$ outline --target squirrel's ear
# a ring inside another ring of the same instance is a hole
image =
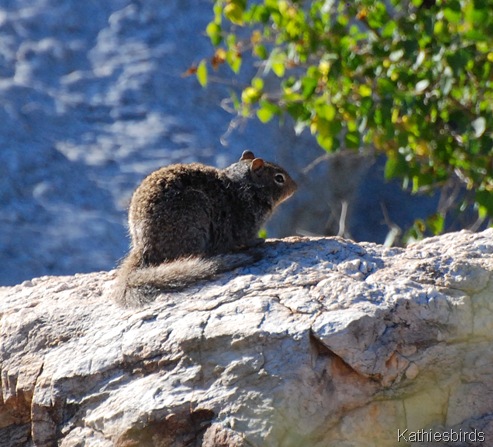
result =
[[[256,158],[252,161],[251,168],[254,171],[256,171],[264,167],[264,160],[260,158]]]
[[[252,151],[246,150],[242,153],[242,155],[239,161],[248,160],[253,160],[255,157]]]

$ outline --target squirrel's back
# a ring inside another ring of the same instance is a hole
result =
[[[129,225],[133,249],[142,253],[142,265],[158,265],[166,260],[176,259],[184,256],[210,254],[218,252],[223,248],[227,251],[231,242],[217,236],[217,227],[214,223],[223,220],[225,225],[231,226],[227,210],[234,199],[229,183],[220,170],[197,163],[173,165],[159,169],[147,176],[136,190],[131,201],[129,213]]]

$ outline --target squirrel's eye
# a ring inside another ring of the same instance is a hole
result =
[[[279,173],[274,176],[274,181],[275,179],[276,183],[283,184],[285,181],[285,176],[282,174]]]

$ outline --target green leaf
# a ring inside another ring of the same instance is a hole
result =
[[[198,81],[202,87],[203,87],[207,86],[208,80],[208,74],[207,65],[205,60],[202,60],[199,64],[197,68],[196,75]]]
[[[256,89],[260,91],[263,90],[264,86],[264,82],[263,79],[258,77],[254,77],[251,82],[251,85]]]
[[[467,51],[460,49],[449,53],[446,57],[447,61],[452,69],[454,74],[458,77],[466,67],[470,57]]]
[[[491,217],[493,217],[493,193],[489,191],[483,190],[479,190],[481,191],[476,191],[475,197],[478,204],[483,208],[482,212],[487,215]]]
[[[241,66],[242,62],[242,58],[240,52],[239,54],[236,48],[229,49],[226,54],[226,60],[228,64],[231,69],[235,74],[239,73]]]
[[[263,60],[267,59],[268,55],[268,54],[267,50],[265,46],[261,44],[256,44],[258,45],[254,45],[253,50],[254,55],[256,55],[259,59]]]
[[[307,99],[311,97],[315,91],[317,87],[318,83],[318,79],[317,79],[313,77],[307,77],[309,76],[302,78],[302,92],[303,96]]]
[[[319,134],[316,138],[318,143],[322,148],[328,152],[332,152],[334,145],[334,141],[333,137],[329,135],[325,135],[323,136]]]
[[[268,64],[274,73],[280,78],[284,77],[285,71],[285,66],[286,54],[282,52],[272,52]]]
[[[285,109],[294,120],[296,122],[307,122],[310,118],[310,113],[304,105],[304,104],[297,102],[291,102],[286,105]]]
[[[206,28],[206,33],[209,37],[211,41],[212,45],[217,46],[221,43],[222,39],[222,35],[221,34],[222,30],[220,25],[214,22],[210,22]]]
[[[243,90],[241,98],[243,103],[250,104],[256,102],[260,99],[261,93],[259,90],[252,86],[248,87],[247,87]]]
[[[261,228],[258,232],[258,234],[257,236],[262,239],[266,239],[268,237],[267,230],[265,228]]]
[[[426,224],[433,234],[434,235],[436,235],[441,234],[444,230],[445,219],[443,215],[439,213],[436,213],[426,219]]]
[[[462,18],[461,8],[460,3],[458,0],[451,0],[453,1],[448,0],[446,4],[447,4],[447,7],[445,8],[443,13],[445,18],[451,23],[454,24],[458,24],[461,22]]]
[[[224,9],[224,14],[227,19],[233,23],[239,25],[243,25],[244,21],[243,15],[245,10],[246,2],[242,0],[229,0]]]
[[[371,96],[372,92],[371,86],[365,85],[364,84],[359,86],[359,94],[363,97],[367,97]]]
[[[359,133],[355,132],[348,132],[345,136],[345,143],[347,148],[354,149],[358,149],[360,146],[360,137]]]
[[[262,123],[266,123],[270,121],[274,115],[270,110],[263,108],[261,108],[257,110],[256,114],[258,118]]]
[[[382,32],[382,37],[387,38],[392,37],[394,33],[397,28],[396,22],[391,20],[392,21],[387,22],[385,26],[383,27]]]
[[[401,176],[406,173],[407,169],[407,165],[403,156],[398,152],[396,153],[389,153],[385,166],[384,171],[384,175],[387,180]]]
[[[369,8],[367,20],[371,28],[381,28],[387,21],[388,17],[387,8],[383,3],[379,2],[373,2],[373,6]]]
[[[266,123],[270,121],[278,112],[278,107],[275,105],[267,101],[261,101],[260,103],[260,107],[257,111],[257,114],[256,112],[258,118],[262,123]]]
[[[333,120],[336,114],[336,110],[334,106],[332,104],[323,102],[319,102],[315,107],[315,109],[317,116],[329,122]]]
[[[392,82],[388,79],[384,78],[380,78],[378,79],[377,80],[377,85],[380,92],[380,93],[384,95],[393,93],[394,92],[396,88],[393,82]]]

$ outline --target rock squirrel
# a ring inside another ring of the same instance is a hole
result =
[[[258,231],[270,216],[277,205],[290,197],[298,187],[285,170],[256,156],[250,151],[244,151],[239,161],[222,170],[197,163],[171,165],[157,170],[145,178],[132,196],[129,212],[129,227],[131,238],[131,250],[119,267],[113,297],[122,305],[129,306],[142,304],[150,300],[159,290],[173,290],[183,288],[197,281],[234,268],[252,263],[260,258],[258,251],[253,248],[264,241],[258,238]]]

